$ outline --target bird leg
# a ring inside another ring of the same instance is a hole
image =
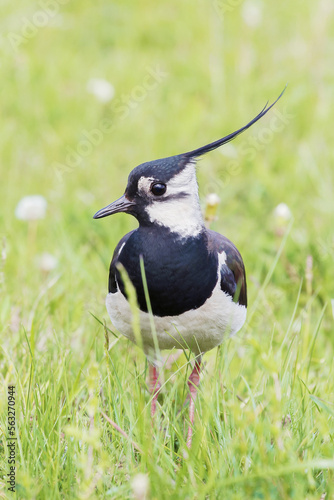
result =
[[[161,384],[159,380],[159,373],[157,368],[153,365],[149,364],[149,389],[151,394],[153,394],[152,400],[151,403],[151,414],[152,420],[154,416],[156,411],[156,404],[158,396],[161,386]]]
[[[189,416],[190,424],[188,428],[187,440],[186,443],[188,448],[192,447],[191,446],[192,440],[194,417],[195,409],[195,402],[197,394],[197,389],[199,385],[200,380],[201,364],[201,357],[195,358],[195,364],[192,372],[188,380],[188,385],[190,393],[189,410]]]

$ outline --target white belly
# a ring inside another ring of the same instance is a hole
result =
[[[153,317],[160,349],[188,348],[197,354],[208,351],[222,343],[225,337],[233,335],[244,325],[246,317],[246,307],[233,302],[231,296],[221,291],[219,279],[211,296],[200,308],[187,311],[178,316]],[[132,315],[130,307],[126,299],[120,291],[107,294],[106,303],[107,310],[113,324],[124,336],[135,342],[135,338],[132,326]],[[155,349],[149,314],[139,310],[140,326],[143,347],[146,354]]]

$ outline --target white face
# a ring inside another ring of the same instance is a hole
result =
[[[198,235],[203,228],[203,220],[199,203],[198,188],[196,176],[195,163],[191,161],[183,170],[168,181],[166,192],[160,196],[155,196],[150,190],[153,181],[159,182],[159,180],[152,177],[141,177],[138,182],[138,193],[150,198],[153,202],[148,205],[145,209],[149,217],[150,221],[168,228],[182,238]]]

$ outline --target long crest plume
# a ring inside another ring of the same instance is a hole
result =
[[[252,119],[248,124],[234,132],[218,140],[201,147],[192,151],[183,154],[182,156],[188,158],[196,158],[221,146],[222,145],[227,143],[231,141],[240,134],[249,128],[255,123],[259,120],[273,107],[282,96],[286,89],[287,84],[277,99],[268,107],[268,101],[265,106],[256,117]]]

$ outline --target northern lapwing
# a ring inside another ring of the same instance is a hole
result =
[[[200,206],[196,173],[196,160],[202,155],[227,143],[254,124],[267,113],[282,95],[284,90],[276,101],[268,107],[268,102],[259,114],[245,126],[221,139],[186,153],[141,164],[131,171],[124,195],[95,214],[95,220],[120,212],[130,213],[138,220],[139,227],[124,236],[117,245],[110,265],[109,278],[109,292],[106,299],[106,307],[113,324],[121,333],[135,343],[136,337],[132,327],[132,315],[129,303],[122,269],[126,271],[136,291],[140,322],[141,343],[149,362],[149,387],[152,395],[151,410],[152,418],[156,410],[156,402],[160,388],[157,357],[157,342],[159,349],[190,349],[195,355],[195,364],[188,381],[190,395],[187,446],[191,446],[195,404],[203,354],[222,343],[225,338],[238,332],[245,322],[247,305],[246,276],[242,258],[235,245],[224,236],[205,227]],[[146,281],[143,286],[143,261]],[[152,329],[152,313],[156,329]],[[147,300],[147,289],[150,305]]]

